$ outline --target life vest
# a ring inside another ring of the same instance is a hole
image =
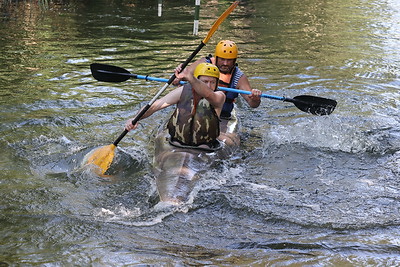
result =
[[[193,115],[194,103],[191,84],[184,84],[181,96],[176,108],[167,125],[171,139],[178,142],[183,145],[196,146],[203,145],[203,144],[211,146],[215,144],[220,133],[219,123],[220,121],[218,116],[214,108],[205,98],[201,98],[198,103],[194,114]]]
[[[244,74],[236,64],[231,73],[225,74],[220,72],[219,87],[237,88],[238,82],[239,80],[243,75]],[[231,117],[231,113],[234,107],[234,104],[235,100],[239,95],[238,93],[225,91],[226,99],[221,112],[221,118],[229,118]],[[206,62],[216,65],[216,58],[211,56],[210,54],[207,58],[206,56]]]

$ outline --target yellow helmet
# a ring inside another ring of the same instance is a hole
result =
[[[214,77],[218,79],[219,79],[220,73],[218,67],[210,63],[201,63],[199,64],[198,64],[194,71],[194,76],[197,78],[202,75],[207,76]]]
[[[227,40],[221,40],[217,45],[215,51],[215,57],[219,57],[227,59],[236,59],[238,56],[238,50],[237,46],[233,41]]]

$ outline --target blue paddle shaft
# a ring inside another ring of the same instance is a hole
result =
[[[134,78],[142,79],[150,81],[166,82],[169,80],[162,78],[158,78],[145,75],[141,75],[131,74]],[[251,95],[251,92],[249,91],[242,90],[231,88],[222,87],[218,87],[219,90],[227,91],[237,93]],[[285,97],[275,96],[264,94],[262,94],[261,97],[285,101],[286,99]],[[179,83],[181,84],[185,84],[184,80]]]

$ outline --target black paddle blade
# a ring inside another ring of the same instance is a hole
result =
[[[297,96],[292,99],[288,100],[290,99],[284,100],[294,103],[296,107],[305,112],[310,113],[316,115],[330,115],[334,110],[337,104],[337,101],[329,99],[314,96],[306,95],[300,95],[302,96]]]
[[[127,80],[134,75],[132,74],[127,70],[126,69],[115,66],[103,64],[95,63],[94,63],[90,65],[90,67],[91,71],[94,78],[99,81],[108,82],[122,82]]]

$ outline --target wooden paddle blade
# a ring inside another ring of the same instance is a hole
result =
[[[302,96],[297,96],[292,99],[294,101],[289,101],[294,103],[296,107],[305,112],[307,112],[316,115],[330,115],[334,110],[337,104],[335,100],[319,97],[307,95],[300,95]]]
[[[85,165],[89,165],[92,164],[98,167],[96,171],[97,174],[102,175],[109,169],[114,158],[115,154],[115,150],[116,146],[113,144],[105,146],[96,149],[92,151],[87,155],[86,154],[84,162],[86,162]]]
[[[239,3],[239,1],[235,1],[235,2],[231,4],[231,5],[214,23],[209,31],[208,35],[206,36],[202,42],[205,44],[207,43],[219,26],[229,15],[237,6]]]
[[[115,66],[103,64],[95,63],[94,63],[90,65],[90,67],[91,71],[94,78],[99,81],[108,82],[122,82],[127,80],[133,75],[127,70],[126,69]]]

